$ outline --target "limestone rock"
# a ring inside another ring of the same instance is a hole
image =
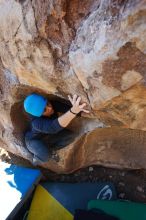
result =
[[[23,101],[26,96],[32,92],[37,92],[49,98],[62,99],[67,103],[67,95],[76,93],[82,97],[83,101],[86,101],[90,110],[90,115],[83,114],[81,118],[73,121],[70,125],[70,129],[78,131],[79,137],[72,144],[57,152],[60,158],[58,164],[53,160],[44,165],[45,167],[59,173],[68,173],[85,166],[96,164],[107,166],[123,168],[146,168],[145,159],[145,141],[139,144],[138,139],[145,139],[146,123],[146,27],[146,0],[130,0],[126,1],[102,0],[46,0],[42,1],[38,0],[0,0],[0,100],[0,142],[2,147],[24,158],[31,160],[32,156],[25,147],[23,138],[23,134],[28,124],[28,119],[23,110]],[[135,143],[130,140],[135,140]]]

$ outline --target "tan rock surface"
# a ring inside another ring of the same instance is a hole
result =
[[[44,166],[57,172],[69,172],[93,164],[101,164],[105,166],[132,168],[146,168],[145,159],[145,141],[138,146],[138,135],[145,137],[146,125],[146,81],[146,0],[139,1],[90,0],[86,1],[76,0],[47,0],[43,1],[17,0],[1,0],[0,5],[0,56],[1,60],[0,69],[0,136],[1,144],[5,149],[30,160],[32,156],[24,146],[23,133],[29,121],[23,111],[22,104],[25,97],[30,93],[35,91],[48,97],[67,99],[67,95],[76,93],[82,96],[83,100],[87,102],[91,111],[91,115],[85,115],[79,120],[74,120],[70,126],[73,129],[78,130],[80,135],[78,140],[71,145],[57,152],[60,158],[58,163],[52,161]],[[115,134],[117,134],[116,144],[107,149],[108,138],[114,143],[116,138]],[[124,141],[131,140],[133,138],[135,143],[126,144]],[[100,143],[100,137],[103,142],[105,136],[104,148]],[[94,128],[109,126],[98,130]],[[135,156],[139,151],[139,157]],[[91,132],[86,134],[87,130]],[[130,159],[125,155],[129,155]]]
[[[110,128],[97,128],[92,131],[85,134],[80,138],[79,138],[73,143],[57,152],[60,159],[59,164],[53,160],[44,165],[44,166],[58,173],[69,173],[83,167],[88,166],[92,164],[108,166],[109,167],[120,168],[137,169],[141,168],[146,167],[146,132],[144,131],[129,129],[124,129],[116,127]]]

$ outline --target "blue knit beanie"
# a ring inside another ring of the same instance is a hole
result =
[[[47,99],[40,95],[34,93],[30,95],[25,98],[24,103],[24,108],[26,112],[34,116],[40,117],[43,113],[47,104]]]

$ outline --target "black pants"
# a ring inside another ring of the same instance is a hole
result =
[[[77,134],[72,131],[71,131],[67,129],[63,129],[63,130],[59,132],[56,134],[48,134],[46,135],[42,138],[31,138],[25,137],[25,143],[28,150],[36,157],[44,162],[46,162],[49,160],[51,152],[51,148],[56,149],[62,148],[66,146],[72,142],[74,142],[73,141],[77,135]]]

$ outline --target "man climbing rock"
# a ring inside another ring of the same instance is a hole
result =
[[[51,156],[50,152],[50,148],[55,146],[56,147],[63,147],[70,143],[76,135],[66,128],[69,124],[80,112],[84,112],[89,113],[89,111],[85,109],[87,103],[81,103],[81,97],[77,96],[78,95],[73,95],[73,97],[69,96],[68,97],[71,104],[70,106],[56,101],[50,101],[41,95],[34,93],[26,97],[24,101],[24,108],[30,117],[31,121],[30,129],[25,132],[25,144],[28,149],[33,155],[33,164],[36,165],[40,163],[47,162]],[[65,113],[60,116],[56,115],[59,112]],[[47,136],[47,142],[44,141]]]

